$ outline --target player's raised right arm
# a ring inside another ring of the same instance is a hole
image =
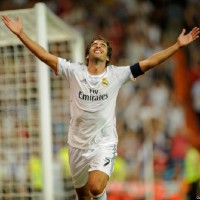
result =
[[[49,66],[57,73],[58,58],[55,56],[46,51],[44,48],[32,40],[27,36],[23,30],[23,27],[19,16],[16,21],[11,19],[7,16],[2,16],[2,19],[6,26],[14,33],[29,50],[38,58]]]

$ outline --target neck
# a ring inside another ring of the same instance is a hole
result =
[[[104,62],[97,62],[89,61],[88,66],[88,72],[91,74],[95,74],[93,75],[98,74],[99,74],[103,73],[106,69],[106,63]]]

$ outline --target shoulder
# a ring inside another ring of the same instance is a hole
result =
[[[63,59],[65,58],[58,58],[58,62],[60,66],[64,67],[77,68],[75,69],[81,68],[79,69],[84,68],[86,67],[85,64],[84,64],[80,62],[71,62],[71,60]]]
[[[82,70],[82,71],[87,67],[84,64],[79,62],[75,63],[74,63],[69,60],[62,58],[58,58],[58,74],[63,74],[67,75],[68,73],[68,75],[75,72],[75,71],[79,71]]]
[[[129,71],[130,73],[130,66],[120,66],[110,65],[106,67],[111,71],[116,72],[118,72]]]

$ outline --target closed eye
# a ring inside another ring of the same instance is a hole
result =
[[[99,45],[101,47],[106,48],[107,47],[106,43],[100,43],[100,44],[96,42],[94,42],[94,44],[93,42],[91,46],[93,47],[97,47]]]

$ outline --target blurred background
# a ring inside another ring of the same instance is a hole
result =
[[[118,97],[117,108],[117,126],[119,138],[118,157],[115,163],[115,169],[107,188],[109,200],[187,200],[200,198],[200,64],[200,58],[199,53],[200,43],[198,39],[196,42],[178,52],[172,57],[153,70],[148,72],[133,82],[128,83],[122,87]],[[66,24],[71,26],[82,35],[85,45],[98,35],[102,35],[110,41],[113,48],[112,64],[119,66],[131,65],[174,43],[184,27],[188,33],[194,26],[200,27],[200,0],[101,0],[97,1],[87,0],[47,0],[43,1],[31,0],[0,0],[0,11],[33,8],[37,2],[44,2],[48,8]],[[43,188],[41,150],[41,145],[39,133],[39,126],[38,89],[34,57],[22,45],[2,47],[0,42],[0,154],[0,200],[42,199],[41,194]],[[69,119],[68,83],[51,73],[51,94],[53,153],[54,187],[56,200],[76,200],[71,181],[68,163],[66,141]],[[69,43],[55,42],[49,42],[49,51],[63,58],[70,59]]]

